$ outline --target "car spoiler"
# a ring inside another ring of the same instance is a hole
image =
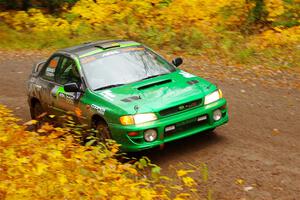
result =
[[[39,72],[46,62],[46,60],[42,60],[44,61],[39,62],[33,66],[32,74],[33,73],[34,74]]]

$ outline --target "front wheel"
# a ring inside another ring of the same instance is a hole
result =
[[[215,134],[214,130],[217,128],[212,128],[207,130],[204,132],[208,134],[211,135]]]
[[[96,137],[100,142],[104,142],[108,139],[111,139],[111,136],[110,131],[108,126],[105,122],[101,121],[96,123]]]
[[[210,132],[215,132],[213,131],[217,128],[212,128],[207,130]]]

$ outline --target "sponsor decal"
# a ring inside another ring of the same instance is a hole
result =
[[[178,73],[180,74],[184,77],[187,78],[191,78],[196,76],[187,72],[181,71]]]
[[[146,49],[142,47],[131,47],[129,48],[122,49],[123,52],[134,51],[142,51]]]
[[[91,107],[92,109],[96,110],[99,114],[104,115],[106,110],[105,108],[98,106],[94,104],[92,104]]]
[[[34,88],[38,90],[38,91],[43,87],[41,85],[33,84]]]
[[[70,104],[74,104],[75,102],[76,97],[74,93],[66,93],[63,88],[64,87],[55,86],[51,91],[51,93],[52,95],[57,97],[58,98],[66,101],[66,103]]]
[[[82,58],[81,61],[83,64],[87,64],[88,63],[96,60],[97,58],[94,56],[90,56],[88,57]]]
[[[66,102],[70,104],[74,104],[75,100],[75,96],[74,95],[66,94],[65,93],[65,98]]]
[[[104,54],[103,52],[102,57],[110,56],[115,54],[119,54],[121,52],[117,51],[110,51],[105,53]]]
[[[181,111],[187,109],[192,108],[198,105],[199,103],[197,101],[193,101],[195,102],[191,102],[183,105],[178,106],[178,111]]]
[[[146,49],[143,47],[128,47],[130,48],[125,48],[123,49],[110,51],[101,53],[102,54],[89,56],[82,58],[81,57],[81,62],[82,64],[86,64],[96,60],[98,59],[96,58],[103,57],[119,54],[123,52],[138,51],[142,51]],[[117,44],[111,44],[114,45],[119,45]]]
[[[102,96],[112,101],[113,101],[116,96],[113,94],[111,90],[106,90],[107,91],[103,91],[101,94]]]
[[[58,95],[60,98],[65,98],[65,94],[60,92]]]
[[[58,86],[54,86],[50,93],[51,93],[52,96],[58,96],[59,94],[60,91],[61,93],[62,89]]]

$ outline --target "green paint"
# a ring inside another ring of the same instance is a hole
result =
[[[80,56],[79,58],[82,58],[92,55],[105,51],[105,50],[99,48],[99,49],[91,51],[87,53]]]
[[[105,108],[105,120],[108,122],[113,139],[119,143],[124,151],[137,151],[150,148],[185,137],[210,129],[220,126],[228,121],[227,108],[223,109],[223,117],[220,121],[214,122],[212,115],[213,111],[225,105],[227,101],[223,98],[208,105],[203,105],[204,97],[218,88],[209,82],[197,76],[190,78],[184,77],[189,75],[180,70],[169,74],[118,87],[109,89],[115,97],[112,101],[106,98],[101,91],[94,92],[90,91],[87,92],[84,99],[85,104],[93,104]],[[119,117],[126,115],[133,115],[136,113],[135,106],[139,107],[138,113],[147,113],[152,112],[157,115],[158,120],[139,125],[133,125],[125,126],[120,124]],[[195,122],[198,116],[208,115],[207,122],[193,128],[188,128],[178,133],[169,134],[165,134],[164,130],[166,126],[177,124],[183,124],[194,121]],[[168,108],[178,106],[198,99],[202,99],[202,103],[198,106],[191,108],[180,110],[178,112],[165,116],[159,114],[160,111]],[[148,129],[156,129],[158,133],[158,139],[153,142],[146,142],[143,138],[143,132]],[[167,79],[173,80],[170,83],[151,87],[144,90],[138,90],[139,87]],[[141,99],[129,102],[124,102],[121,100],[131,96],[140,96]],[[133,137],[129,137],[126,133],[135,131],[140,135]],[[186,82],[192,80],[197,80],[198,84],[190,85]]]
[[[205,106],[204,101],[205,96],[217,90],[217,87],[206,80],[178,69],[171,73],[105,90],[96,91],[92,91],[88,88],[82,93],[80,99],[73,104],[82,110],[82,117],[86,118],[85,123],[90,124],[93,116],[96,115],[103,118],[107,123],[111,133],[112,139],[116,140],[124,151],[137,151],[151,148],[176,140],[208,130],[213,129],[228,122],[228,116],[226,104],[226,99],[222,98]],[[157,116],[157,120],[137,125],[123,125],[119,122],[121,116],[138,114],[136,113],[153,113]],[[144,132],[149,129],[155,129],[158,135],[157,139],[152,142],[146,142],[144,139]],[[213,121],[213,112],[217,109],[221,109],[222,117],[219,121]],[[106,111],[102,116],[96,109],[87,109],[86,105],[94,105]],[[141,45],[138,43],[130,43],[126,44],[121,44],[121,47],[109,49],[107,51],[120,48]],[[165,128],[174,124],[177,132],[166,132]],[[61,93],[66,93],[63,86],[58,86],[56,93],[57,97]],[[163,116],[160,111],[172,108],[173,112]],[[89,52],[80,58],[104,51],[100,48],[99,50]],[[133,96],[141,97],[128,102],[123,100]],[[69,104],[65,104],[64,110],[73,112],[69,106]],[[128,136],[128,132],[136,132],[139,134],[132,137]],[[79,58],[74,58],[77,65],[80,70],[80,63]],[[202,103],[192,106],[188,103],[195,101]],[[206,120],[198,123],[199,116]],[[148,85],[152,85],[151,87],[141,88]],[[109,96],[104,92],[110,91]],[[191,85],[191,81],[197,82]],[[165,82],[162,84],[158,83]]]
[[[81,69],[81,64],[79,58],[75,57],[74,59],[77,67],[80,72]]]
[[[58,97],[59,93],[61,93],[65,94],[66,93],[63,86],[59,86],[56,92],[56,97]]]

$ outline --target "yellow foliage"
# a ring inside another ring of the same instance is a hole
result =
[[[62,140],[44,136],[40,136],[34,132],[25,131],[25,127],[16,125],[16,120],[5,107],[0,106],[0,192],[8,199],[80,199],[84,198],[91,199],[153,199],[154,196],[160,194],[151,187],[150,182],[143,178],[132,178],[139,174],[133,165],[120,163],[113,157],[114,153],[110,152],[101,151],[95,147],[88,147],[77,145],[72,138],[66,138]],[[54,127],[52,134],[57,131]]]
[[[73,5],[63,6],[60,13],[55,15],[47,14],[44,10],[32,8],[27,11],[18,11],[0,12],[0,36],[3,40],[0,47],[15,46],[40,48],[69,46],[85,41],[89,41],[98,39],[121,38],[139,41],[160,49],[166,47],[174,52],[180,52],[188,50],[189,54],[204,55],[213,60],[226,60],[227,64],[256,63],[270,61],[274,65],[264,50],[274,51],[277,57],[289,66],[298,66],[299,47],[300,7],[299,0],[288,1],[280,0],[263,0],[259,8],[257,1],[241,0],[79,0]],[[288,51],[293,52],[295,58],[286,58]],[[254,61],[247,58],[258,59]],[[35,41],[31,42],[33,37]]]
[[[143,157],[138,161],[133,164],[119,162],[115,157],[119,145],[111,141],[106,149],[99,146],[82,146],[77,143],[68,128],[64,128],[54,127],[48,124],[43,125],[39,130],[47,136],[42,136],[35,132],[27,131],[27,125],[32,125],[37,122],[32,120],[24,125],[17,125],[17,120],[7,108],[0,104],[0,191],[1,197],[8,200],[23,199],[100,199],[114,199],[118,200],[139,199],[147,200],[158,199],[171,199],[171,195],[179,199],[186,199],[196,194],[198,190],[196,181],[190,177],[184,175],[195,172],[195,170],[178,170],[177,173],[182,182],[182,185],[173,186],[174,180],[160,174],[160,168],[154,164],[147,158]],[[147,167],[150,167],[152,176],[149,176],[149,171]]]
[[[193,178],[189,177],[183,177],[182,180],[185,186],[189,187],[193,187],[193,186],[197,185],[197,184]]]
[[[268,14],[268,20],[273,21],[275,21],[277,17],[278,17],[283,14],[285,10],[284,9],[284,4],[283,0],[265,0],[266,10],[267,8]]]
[[[274,30],[268,30],[263,32],[262,34],[253,36],[248,45],[258,49],[264,49],[271,46],[276,47],[281,47],[286,45],[287,44],[291,45],[295,45],[299,44],[300,40],[300,26],[296,26],[291,28],[286,29],[274,28]]]
[[[0,16],[5,22],[17,30],[30,30],[34,32],[53,31],[68,33],[77,29],[81,23],[93,29],[103,29],[109,27],[113,27],[115,31],[121,23],[129,29],[124,31],[130,31],[131,28],[147,29],[154,28],[161,30],[168,28],[172,28],[176,32],[181,31],[186,27],[191,27],[198,28],[203,31],[213,30],[214,27],[224,24],[241,24],[246,18],[247,13],[249,9],[249,5],[246,0],[231,0],[223,1],[208,0],[204,1],[190,0],[172,0],[167,7],[162,5],[160,0],[134,0],[130,1],[126,0],[115,1],[107,0],[80,0],[69,10],[65,9],[60,18],[44,14],[39,9],[31,9],[27,12],[22,11],[12,12],[2,12]],[[121,26],[118,31],[122,31],[123,26]],[[68,16],[72,18],[68,21]]]
[[[54,16],[43,13],[41,10],[32,8],[28,12],[20,11],[4,12],[0,13],[0,19],[13,28],[19,31],[29,31],[37,34],[41,33],[61,35],[61,37],[66,37],[81,34],[87,34],[96,31],[113,36],[120,38],[124,37],[135,38],[144,38],[148,40],[154,41],[159,39],[161,43],[171,42],[176,40],[191,41],[193,47],[197,47],[201,46],[203,36],[210,39],[217,40],[220,35],[216,34],[216,29],[223,27],[240,30],[234,27],[239,27],[245,23],[250,11],[254,6],[254,1],[240,0],[174,0],[170,1],[154,0],[94,0],[79,0],[70,10],[65,6],[60,16]],[[299,19],[299,6],[286,3],[282,0],[264,0],[266,10],[268,14],[267,19],[272,22],[278,20],[287,11],[294,14],[294,20]],[[288,32],[279,32],[275,35],[283,38],[280,43],[290,44],[290,42],[299,41],[296,35],[299,32],[293,32],[291,28]],[[257,37],[266,38],[275,33],[271,30],[268,30]],[[274,40],[270,38],[268,45]],[[287,33],[290,34],[292,38],[288,38]]]
[[[195,171],[193,170],[181,170],[183,169],[177,171],[177,176],[179,176],[179,177],[187,175],[189,173],[191,173]]]
[[[239,185],[243,185],[245,182],[243,179],[239,178],[240,179],[236,179],[235,183]]]
[[[61,18],[55,18],[54,16],[43,14],[41,10],[32,8],[27,12],[23,11],[5,12],[0,13],[0,18],[1,18],[7,23],[15,29],[19,31],[24,30],[29,30],[33,32],[40,33],[45,33],[54,32],[62,34],[62,35],[70,33],[69,28],[69,23],[65,20]]]
[[[112,14],[114,10],[114,4],[110,4],[110,2],[109,1],[101,0],[83,0],[85,1],[80,1],[71,9],[70,13],[76,15],[80,16],[80,20],[81,20],[90,25],[94,27],[98,27],[104,24],[111,23],[112,23],[112,18],[110,17]]]

